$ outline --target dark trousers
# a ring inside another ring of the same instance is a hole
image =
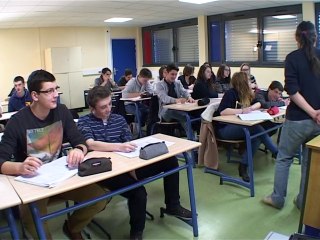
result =
[[[101,182],[101,184],[111,190],[116,190],[137,182],[138,181],[158,174],[164,172],[166,172],[174,168],[178,167],[178,161],[176,157],[172,157],[167,159],[142,168],[135,170],[138,180],[134,179],[129,173],[123,174]],[[142,186],[121,194],[124,197],[128,199],[128,205],[130,217],[131,232],[143,231],[145,226],[146,214],[147,193],[145,188],[146,187]],[[179,186],[179,174],[178,172],[163,178],[164,184],[165,204],[168,209],[173,209],[180,205]]]

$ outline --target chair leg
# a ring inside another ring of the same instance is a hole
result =
[[[111,240],[111,236],[110,233],[105,230],[97,221],[93,219],[91,222],[93,224],[97,227],[106,235],[109,240]]]
[[[153,213],[152,215],[150,212],[146,211],[146,215],[152,222],[154,219]]]

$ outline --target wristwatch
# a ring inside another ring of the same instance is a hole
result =
[[[84,148],[80,145],[78,145],[73,148],[77,149],[81,150],[84,154]]]

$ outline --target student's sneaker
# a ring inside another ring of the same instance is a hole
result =
[[[68,224],[68,220],[67,222],[66,220],[63,226],[63,231],[64,233],[69,239],[74,240],[84,240],[84,239],[81,234],[81,232],[73,233],[70,231]]]
[[[130,235],[130,240],[142,240],[143,239],[142,235],[143,237],[143,232],[141,231],[137,231],[139,232],[131,232]]]
[[[191,220],[192,218],[192,214],[190,210],[186,209],[180,205],[178,207],[173,209],[168,209],[168,207],[165,211],[166,214],[181,218],[182,219],[187,220]]]

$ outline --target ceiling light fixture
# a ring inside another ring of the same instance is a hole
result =
[[[280,20],[285,19],[292,19],[298,17],[294,15],[279,15],[277,16],[273,16],[273,18],[280,19]]]
[[[110,18],[103,21],[105,22],[120,23],[129,21],[133,19],[134,18],[119,18],[113,17],[115,18]]]
[[[195,4],[203,4],[211,2],[217,1],[219,0],[180,0],[178,1],[183,2]]]

